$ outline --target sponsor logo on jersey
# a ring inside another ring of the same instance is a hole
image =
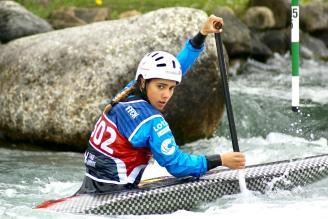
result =
[[[128,114],[129,114],[132,119],[134,119],[139,115],[135,109],[130,105],[125,108],[125,109]]]
[[[156,124],[153,128],[156,133],[157,133],[158,137],[160,137],[164,135],[165,134],[170,131],[170,129],[167,122],[164,120],[160,121],[162,122]]]
[[[172,141],[172,139],[171,138],[167,138],[169,139],[165,139],[162,143],[161,146],[161,150],[163,154],[168,155],[170,155],[174,153],[175,149],[175,145],[172,145],[170,148],[169,146]]]
[[[87,152],[85,154],[85,164],[89,166],[94,167],[96,166],[95,155],[91,154],[93,153]]]

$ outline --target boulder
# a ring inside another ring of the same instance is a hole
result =
[[[251,33],[248,27],[234,14],[232,10],[226,7],[220,7],[215,10],[214,15],[224,18],[224,24],[222,36],[222,39],[226,47],[229,57],[236,57],[244,55],[249,55],[251,51]]]
[[[319,1],[313,1],[311,3],[301,7],[300,12],[300,26],[304,31],[309,32],[315,32],[324,30],[328,30],[328,3],[326,3]]]
[[[24,7],[13,1],[0,1],[0,41],[7,42],[18,38],[35,34],[47,32],[52,30],[51,25],[44,20],[38,17],[25,9]]]
[[[310,33],[317,38],[318,38],[324,42],[327,48],[328,48],[328,29],[320,31],[317,31],[313,33]]]
[[[138,16],[142,15],[142,13],[136,10],[128,10],[130,11],[125,11],[119,14],[119,19],[122,19],[134,16]]]
[[[284,28],[286,29],[269,30],[258,32],[256,34],[263,43],[269,47],[272,52],[276,52],[282,54],[283,54],[290,50],[290,29],[288,28]]]
[[[273,27],[275,23],[275,19],[273,14],[271,10],[269,8],[261,6],[256,6],[258,7],[252,7],[248,8],[244,15],[243,20],[248,27],[256,29],[268,29]]]
[[[328,60],[328,50],[324,43],[321,40],[314,37],[313,37],[307,33],[301,32],[300,39],[300,52],[303,58],[316,59]]]
[[[328,2],[314,1],[308,4],[301,7],[300,20],[300,25],[301,29],[322,40],[328,48]]]
[[[291,9],[290,0],[250,0],[249,5],[249,7],[260,6],[264,6],[268,8],[272,11],[274,15],[275,23],[274,28],[284,28],[290,25],[290,13]]]
[[[266,44],[271,50],[271,51],[283,54],[290,51],[291,46],[290,37],[290,28],[284,28],[286,29],[260,31],[256,32],[256,34],[262,42]],[[300,31],[300,53],[303,58],[309,58],[327,60],[328,51],[323,41],[312,36],[307,33]]]
[[[227,50],[227,52],[230,58],[238,58],[242,57],[242,58],[250,56],[261,61],[264,61],[272,55],[272,53],[268,47],[264,44],[254,35],[252,33],[248,27],[236,16],[230,8],[224,7],[220,7],[215,10],[215,15],[224,18],[224,26],[222,35],[222,39]]]
[[[273,54],[270,48],[262,42],[256,34],[252,33],[251,34],[251,51],[249,56],[252,58],[262,62],[264,62],[271,57],[272,57]]]
[[[101,8],[97,7],[99,8],[76,8],[75,11],[75,16],[83,20],[87,23],[91,23],[95,22],[104,21],[107,19],[108,19],[108,9],[106,8]]]
[[[46,147],[53,143],[58,145],[56,149],[83,151],[95,122],[101,113],[98,105],[104,100],[112,97],[134,77],[137,66],[142,57],[147,53],[154,50],[163,50],[177,55],[187,38],[196,34],[207,17],[206,13],[200,10],[185,8],[168,8],[155,11],[139,16],[125,19],[99,22],[82,26],[64,29],[20,39],[1,46],[0,61],[0,130],[6,139],[39,142]],[[224,111],[224,102],[221,87],[221,82],[218,71],[216,51],[214,36],[207,36],[206,45],[206,51],[200,57],[181,84],[176,90],[173,98],[167,107],[165,114],[177,139],[181,143],[211,136],[217,128]]]
[[[108,17],[108,12],[107,8],[82,8],[72,7],[68,7],[66,8],[62,8],[51,13],[49,19],[50,22],[55,29],[61,29],[69,27],[79,26],[94,22],[105,21]]]

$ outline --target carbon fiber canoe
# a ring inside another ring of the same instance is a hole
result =
[[[216,169],[199,178],[188,177],[178,179],[173,177],[157,178],[143,182],[139,189],[130,190],[121,192],[102,195],[79,195],[61,199],[48,201],[35,208],[45,208],[54,211],[81,214],[116,215],[137,215],[170,213],[181,209],[190,210],[194,208],[199,204],[205,202],[213,201],[225,195],[240,193],[238,170]],[[328,154],[315,156],[300,159],[296,159],[269,163],[249,166],[245,168],[245,176],[247,188],[252,191],[258,191],[262,193],[278,189],[289,190],[298,186],[303,186],[320,180],[328,176]]]

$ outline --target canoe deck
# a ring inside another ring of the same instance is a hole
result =
[[[62,212],[82,214],[113,215],[131,215],[159,214],[170,213],[182,209],[187,210],[191,210],[201,203],[213,201],[225,195],[235,194],[240,192],[238,170],[232,170],[217,168],[209,172],[200,178],[188,177],[183,178],[165,177],[143,181],[138,189],[129,190],[121,192],[99,195],[78,195],[58,200],[48,201],[35,208],[44,208],[55,211]],[[284,190],[289,190],[298,186],[304,186],[320,180],[328,176],[328,155],[321,155],[298,159],[288,160],[248,166],[244,169],[247,189],[253,191],[265,192],[279,189]]]

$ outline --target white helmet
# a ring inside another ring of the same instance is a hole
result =
[[[182,74],[180,62],[176,59],[177,58],[169,53],[162,51],[155,51],[150,53],[149,53],[143,57],[139,64],[136,75],[136,80],[138,79],[139,75],[142,75],[144,79],[150,79],[155,78],[171,80],[177,81],[179,83],[181,82]]]

